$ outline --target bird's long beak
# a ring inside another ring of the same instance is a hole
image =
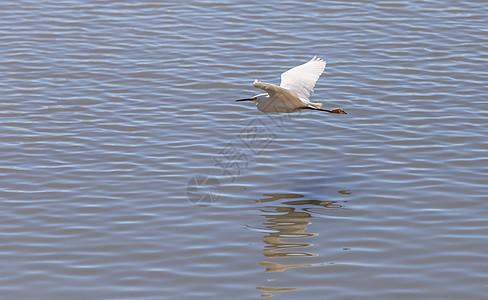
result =
[[[252,101],[256,99],[254,96],[253,98],[249,98],[236,100],[236,102],[239,101]]]

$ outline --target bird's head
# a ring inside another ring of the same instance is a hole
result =
[[[254,97],[242,99],[236,100],[236,102],[239,101],[255,101],[257,100],[257,96],[254,96]]]
[[[237,100],[235,101],[247,101],[256,102],[260,103],[259,102],[267,100],[269,98],[269,94],[267,93],[263,93],[254,96],[250,98],[248,98]]]

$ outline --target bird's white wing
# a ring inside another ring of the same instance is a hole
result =
[[[313,89],[316,82],[325,69],[326,63],[325,61],[315,56],[309,61],[301,65],[295,67],[281,74],[281,82],[280,87],[296,92],[300,98],[309,99],[309,97],[313,95]]]

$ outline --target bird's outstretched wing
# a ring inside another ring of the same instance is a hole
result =
[[[301,65],[295,67],[281,74],[281,82],[280,87],[296,92],[300,98],[309,99],[309,97],[313,95],[313,89],[317,80],[323,72],[327,63],[323,60],[315,56],[309,61]]]

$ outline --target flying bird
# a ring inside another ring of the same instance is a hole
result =
[[[281,74],[281,82],[280,86],[259,81],[255,79],[252,85],[253,87],[263,89],[266,93],[259,94],[249,98],[237,100],[236,101],[254,101],[259,111],[267,113],[290,113],[305,109],[322,111],[339,114],[348,114],[341,109],[321,109],[322,103],[312,102],[309,99],[314,93],[313,89],[316,82],[325,69],[326,62],[315,55],[311,60],[306,63],[295,67]]]

